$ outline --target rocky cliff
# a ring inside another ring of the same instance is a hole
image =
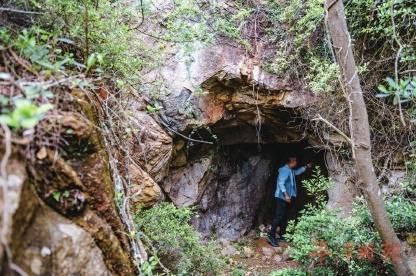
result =
[[[148,208],[163,200],[170,201],[177,206],[194,206],[197,212],[192,224],[205,237],[216,236],[224,240],[235,240],[248,233],[255,227],[270,220],[271,198],[278,168],[290,154],[297,154],[303,162],[314,162],[335,182],[328,192],[329,208],[341,208],[343,215],[348,215],[355,192],[352,164],[328,149],[327,144],[343,145],[348,142],[335,131],[319,138],[306,129],[302,110],[319,102],[319,97],[306,89],[302,80],[272,74],[264,69],[265,58],[259,53],[253,54],[224,40],[219,39],[209,44],[201,45],[196,43],[189,52],[176,45],[170,45],[164,50],[170,53],[163,66],[145,71],[141,91],[131,91],[126,95],[114,95],[111,87],[103,83],[84,90],[73,89],[68,85],[62,85],[56,109],[41,122],[35,132],[25,133],[24,140],[9,138],[6,131],[1,132],[3,143],[0,149],[3,157],[1,176],[3,188],[0,206],[3,211],[1,226],[6,255],[0,256],[2,263],[14,260],[10,267],[34,275],[133,275],[137,273],[136,263],[141,262],[146,255],[140,242],[136,239],[132,219],[141,208]],[[314,200],[301,190],[297,209]],[[3,89],[12,91],[12,83]],[[142,39],[151,44],[152,40],[147,37]]]

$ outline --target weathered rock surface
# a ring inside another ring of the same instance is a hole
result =
[[[31,275],[88,275],[92,274],[105,275],[133,275],[135,270],[130,253],[130,244],[116,207],[114,186],[112,181],[107,154],[100,134],[94,127],[97,123],[91,104],[83,94],[73,90],[73,98],[66,94],[68,104],[73,104],[71,111],[58,111],[39,124],[39,129],[46,132],[40,140],[35,139],[31,140],[29,158],[23,159],[17,157],[28,153],[13,145],[14,158],[6,164],[20,169],[13,168],[8,171],[8,179],[14,181],[12,189],[13,193],[7,201],[0,206],[2,210],[6,208],[13,211],[8,232],[10,251],[15,263]]]
[[[172,171],[170,175],[164,180],[163,188],[173,202],[178,206],[191,206],[196,204],[201,198],[206,188],[209,183],[208,180],[212,171],[211,171],[213,164],[213,154],[210,155],[201,157],[201,158],[185,166]]]
[[[258,155],[254,155],[237,160],[231,160],[227,162],[219,161],[220,167],[217,168],[216,176],[209,184],[201,199],[200,207],[201,211],[198,216],[194,218],[194,224],[199,231],[207,236],[215,234],[219,237],[231,240],[235,240],[245,233],[248,232],[253,224],[253,220],[260,207],[260,203],[263,199],[267,181],[270,173],[270,160],[264,159]],[[228,158],[225,154],[219,158]]]
[[[112,275],[106,265],[101,251],[97,246],[93,237],[80,227],[69,220],[61,216],[45,206],[39,206],[35,212],[33,220],[26,228],[27,233],[22,239],[21,243],[14,253],[14,260],[16,264],[30,275]]]
[[[133,102],[130,106],[130,111],[132,114],[132,136],[128,141],[133,160],[152,177],[155,182],[159,182],[168,174],[169,164],[171,160],[172,152],[172,139],[152,117],[146,112],[143,100]]]
[[[163,197],[162,191],[158,185],[141,167],[134,164],[131,164],[129,168],[129,175],[130,183],[129,190],[128,194],[131,206],[133,211],[137,211],[141,207],[148,207],[153,205],[157,202],[161,200]]]
[[[287,81],[265,71],[251,58],[247,56],[245,51],[225,44],[219,44],[197,49],[188,58],[179,53],[160,71],[150,72],[146,77],[150,83],[158,78],[163,78],[169,92],[161,102],[163,108],[160,115],[168,126],[180,132],[188,132],[199,125],[213,126],[231,131],[241,131],[245,129],[250,129],[249,133],[254,133],[253,128],[260,123],[269,127],[271,131],[261,137],[265,142],[289,140],[302,137],[300,133],[288,128],[286,124],[292,109],[312,103],[317,99],[314,95],[303,89],[301,85]],[[275,129],[285,129],[287,137],[276,135]],[[252,134],[248,136],[251,142],[257,142],[257,136]],[[234,144],[240,141],[221,141],[225,143]],[[247,142],[247,137],[239,142]]]

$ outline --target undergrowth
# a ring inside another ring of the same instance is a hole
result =
[[[371,216],[363,198],[356,199],[352,215],[348,217],[341,217],[337,214],[337,210],[328,210],[321,192],[329,186],[330,180],[320,174],[318,170],[315,170],[313,178],[303,183],[308,193],[318,196],[320,202],[308,206],[302,211],[297,223],[289,222],[286,237],[290,243],[290,255],[301,264],[300,268],[283,270],[271,274],[273,275],[357,275],[386,273],[390,275],[394,274],[390,263],[390,259],[396,251],[391,246],[382,243],[372,221]],[[413,233],[416,219],[416,205],[413,200],[400,194],[396,196],[386,199],[386,208],[395,230],[404,240]]]
[[[201,242],[198,233],[191,227],[190,222],[193,212],[190,208],[177,208],[171,203],[165,202],[150,209],[140,211],[136,217],[136,222],[137,228],[144,233],[144,237],[139,236],[146,244],[154,258],[160,259],[160,263],[167,267],[172,274],[179,275],[208,275],[218,275],[224,266],[224,261],[219,255],[218,248],[214,242]],[[166,272],[163,268],[159,267],[155,267],[155,271]]]

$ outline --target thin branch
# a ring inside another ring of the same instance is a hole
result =
[[[399,49],[396,55],[394,67],[395,69],[395,81],[397,85],[396,95],[398,98],[398,103],[400,118],[401,122],[404,127],[406,127],[406,123],[404,119],[401,103],[400,98],[398,83],[399,83],[399,76],[398,78],[399,70],[399,61],[401,53],[403,49],[403,47],[397,35],[396,31],[396,27],[393,14],[394,13],[393,4],[392,2],[390,9],[391,7],[391,20],[392,24],[393,36],[396,42],[399,46]]]
[[[0,12],[10,12],[14,13],[31,14],[36,14],[41,15],[39,14],[44,14],[44,12],[29,11],[25,10],[21,10],[10,8],[4,8],[0,7]]]
[[[209,144],[214,144],[213,142],[202,140],[194,139],[190,137],[184,135],[173,129],[166,124],[163,120],[159,120],[161,124],[169,130],[185,139],[190,141],[193,142]]]
[[[319,114],[318,113],[317,118],[312,119],[312,121],[321,121],[328,125],[330,127],[343,137],[348,143],[352,145],[353,144],[351,138],[347,136],[347,135],[334,125],[330,122],[324,118]]]

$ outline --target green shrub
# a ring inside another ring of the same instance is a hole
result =
[[[224,264],[223,260],[219,257],[216,246],[213,242],[202,243],[199,238],[198,234],[189,223],[193,214],[192,210],[188,208],[177,208],[171,203],[163,203],[158,206],[150,209],[141,211],[136,218],[137,228],[146,235],[140,238],[150,247],[154,249],[154,252],[164,265],[170,269],[173,273],[182,275],[191,274],[195,275],[218,274]]]
[[[372,273],[389,269],[389,265],[384,263],[380,257],[382,252],[381,244],[377,234],[367,227],[364,227],[359,220],[353,217],[349,218],[341,218],[334,212],[324,209],[304,214],[295,226],[293,222],[289,224],[286,236],[292,245],[291,251],[291,255],[302,264],[306,267],[322,267],[330,270],[334,272],[343,271],[353,275],[363,272]]]
[[[374,274],[382,272],[392,273],[389,261],[389,249],[384,247],[373,225],[371,217],[367,207],[362,199],[355,203],[353,215],[347,218],[341,218],[337,216],[336,212],[325,209],[311,208],[304,212],[296,225],[293,221],[289,223],[286,237],[291,243],[291,255],[305,267],[328,269],[338,275],[347,274],[351,275]],[[416,204],[410,200],[396,196],[386,201],[386,208],[396,232],[402,234],[413,231],[416,219]],[[319,274],[316,270],[312,275],[331,275],[327,273]],[[346,273],[335,273],[342,270]]]
[[[395,196],[390,198],[385,201],[385,205],[394,229],[396,233],[402,233],[415,231],[416,219],[416,204],[415,202],[400,196]],[[354,210],[354,216],[358,218],[364,226],[373,228],[373,221],[368,208],[363,199],[357,201]]]
[[[123,1],[81,1],[59,0],[34,0],[33,5],[42,10],[44,14],[36,23],[66,39],[63,41],[71,47],[75,46],[77,57],[82,59],[82,63],[88,66],[87,62],[91,55],[100,56],[102,69],[116,78],[132,83],[137,83],[138,79],[138,73],[143,63],[143,54],[147,51],[139,38],[135,35],[133,26],[137,24],[136,15],[140,13],[139,8],[131,3],[129,4]],[[50,22],[54,22],[53,27],[50,26]],[[130,6],[126,10],[126,5]]]
[[[351,275],[376,274],[381,272],[392,273],[391,266],[388,261],[390,253],[388,247],[383,246],[378,234],[373,226],[370,214],[363,200],[359,199],[355,204],[352,217],[340,218],[336,212],[325,207],[325,198],[322,197],[322,193],[331,183],[329,179],[321,174],[320,169],[316,168],[311,179],[302,182],[309,195],[320,196],[318,204],[307,206],[296,224],[291,220],[288,225],[286,237],[291,244],[290,253],[293,258],[300,262],[302,271],[307,272],[307,275]],[[409,231],[414,230],[414,223],[416,219],[416,205],[411,201],[402,197],[396,197],[386,201],[386,206],[394,227],[397,232]],[[283,271],[278,273],[287,273]]]

